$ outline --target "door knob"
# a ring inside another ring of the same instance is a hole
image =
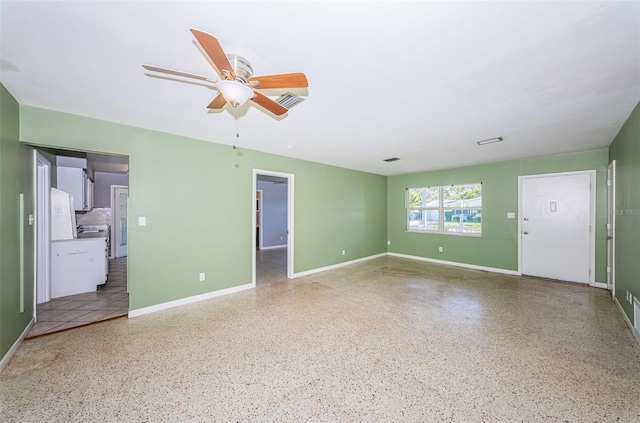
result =
[[[606,240],[611,240],[614,238],[612,236],[608,236],[607,235]]]
[[[523,217],[525,218],[522,220],[527,221],[530,219],[528,217]]]
[[[526,231],[523,232],[525,236],[526,235],[529,233]]]

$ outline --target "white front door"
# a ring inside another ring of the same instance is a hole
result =
[[[128,199],[128,187],[115,187],[114,190],[113,215],[114,213],[115,236],[112,242],[115,242],[114,246],[115,254],[115,258],[127,256],[127,221]]]
[[[521,268],[522,274],[566,281],[585,283],[591,283],[592,241],[592,195],[591,188],[593,172],[572,173],[521,177]]]

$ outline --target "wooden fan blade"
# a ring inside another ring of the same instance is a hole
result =
[[[288,112],[288,109],[286,108],[262,94],[256,91],[253,92],[257,95],[251,100],[278,116],[282,115]]]
[[[303,88],[308,87],[308,82],[306,76],[302,73],[292,73],[288,74],[283,74],[262,76],[250,77],[247,82],[253,87],[259,89],[286,88]]]
[[[179,76],[196,79],[210,82],[214,83],[219,82],[215,79],[211,78],[201,75],[190,73],[164,68],[159,67],[151,65],[145,65],[141,65],[146,69],[152,71],[164,73]]]
[[[220,109],[224,107],[227,102],[225,98],[221,95],[223,94],[218,94],[214,99],[207,107],[207,108],[212,109]]]
[[[224,79],[229,79],[233,80],[236,78],[236,74],[218,41],[214,36],[196,29],[189,29],[201,45],[207,54],[213,62]]]

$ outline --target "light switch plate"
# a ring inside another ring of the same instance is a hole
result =
[[[142,216],[139,216],[138,221],[139,226],[146,226],[146,217]]]
[[[513,212],[508,212],[507,214],[507,218],[514,219],[515,217],[515,213]]]

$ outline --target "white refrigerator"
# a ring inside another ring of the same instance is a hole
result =
[[[98,285],[106,283],[108,264],[106,238],[97,238],[77,239],[77,233],[73,197],[69,194],[55,188],[51,188],[51,289],[51,297],[55,298],[96,291]]]

